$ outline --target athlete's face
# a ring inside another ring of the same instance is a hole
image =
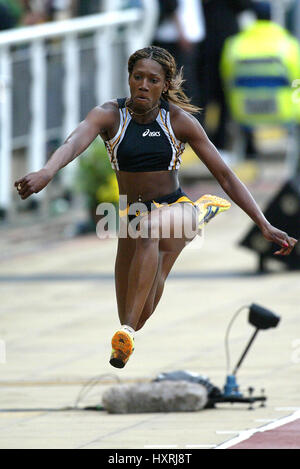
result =
[[[168,87],[168,84],[165,79],[165,73],[163,68],[157,61],[150,59],[142,59],[137,61],[129,78],[129,83],[131,95],[131,100],[135,107],[146,109],[155,106],[159,101],[163,92],[167,91]]]

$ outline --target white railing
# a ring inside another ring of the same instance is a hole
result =
[[[79,57],[80,51],[78,45],[79,35],[92,34],[94,47],[95,77],[95,95],[97,103],[102,103],[114,97],[112,93],[112,82],[117,69],[113,69],[115,59],[112,52],[112,45],[115,37],[121,35],[127,56],[135,50],[148,44],[155,21],[155,10],[150,15],[147,7],[144,12],[139,9],[132,9],[121,11],[115,11],[74,19],[5,31],[0,34],[0,208],[9,211],[13,205],[12,159],[14,147],[13,124],[13,90],[13,65],[12,52],[15,48],[23,45],[29,47],[30,73],[30,130],[27,136],[27,149],[26,168],[27,172],[36,171],[44,165],[46,158],[47,127],[46,122],[47,111],[46,100],[47,86],[46,43],[53,40],[62,42],[62,61],[64,68],[64,78],[63,95],[64,105],[63,128],[61,134],[63,139],[76,127],[80,120],[80,62]],[[124,89],[125,74],[119,72],[120,89]]]

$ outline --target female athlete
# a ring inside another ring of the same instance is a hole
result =
[[[182,72],[177,72],[175,60],[165,49],[152,46],[137,51],[130,56],[128,63],[130,98],[114,100],[93,108],[62,145],[54,153],[42,169],[17,180],[15,185],[21,198],[26,199],[34,193],[40,192],[52,179],[57,172],[81,154],[99,134],[103,138],[118,181],[120,196],[127,196],[128,204],[121,212],[126,215],[126,220],[139,221],[136,225],[141,236],[126,236],[118,239],[118,247],[115,268],[115,281],[118,311],[121,327],[113,336],[110,364],[123,369],[134,349],[134,335],[153,313],[162,295],[166,278],[184,247],[195,235],[190,236],[183,228],[178,236],[178,228],[195,227],[201,218],[201,224],[205,223],[217,213],[230,207],[230,202],[213,196],[203,196],[196,204],[181,190],[178,179],[178,172],[185,143],[189,144],[228,195],[257,225],[267,240],[278,244],[281,248],[274,254],[289,255],[297,241],[286,233],[274,227],[269,223],[245,186],[224,162],[193,114],[198,111],[182,91]],[[131,212],[131,208],[135,202],[143,203],[144,210]]]

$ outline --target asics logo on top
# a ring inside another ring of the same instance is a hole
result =
[[[160,131],[152,131],[151,133],[150,129],[147,129],[147,130],[143,132],[142,136],[145,137],[147,136],[152,137],[160,137]]]

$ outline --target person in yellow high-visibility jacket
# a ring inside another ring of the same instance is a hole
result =
[[[286,125],[300,123],[300,48],[298,40],[291,35],[287,30],[270,20],[270,11],[265,3],[255,3],[257,19],[249,28],[230,38],[225,43],[222,54],[220,67],[226,95],[233,119],[243,126],[252,127],[262,124],[273,124]]]

